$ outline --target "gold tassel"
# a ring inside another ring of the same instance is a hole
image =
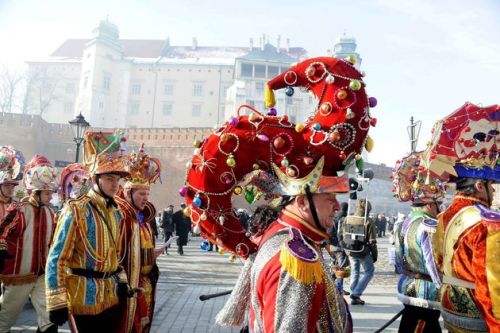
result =
[[[313,283],[322,283],[324,276],[323,277],[324,272],[319,260],[312,262],[308,262],[301,260],[292,254],[290,252],[285,245],[283,245],[280,252],[280,262],[285,271],[286,271],[296,280],[304,284],[309,285]]]
[[[275,106],[276,102],[274,92],[267,84],[265,87],[265,102],[266,108],[271,108]]]

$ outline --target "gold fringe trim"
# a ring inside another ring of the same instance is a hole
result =
[[[288,273],[296,280],[304,284],[309,285],[315,283],[322,283],[324,276],[324,272],[320,262],[317,260],[313,262],[308,262],[301,260],[295,256],[283,245],[280,252],[280,256],[279,260],[284,270]]]

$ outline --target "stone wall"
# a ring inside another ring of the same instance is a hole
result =
[[[192,144],[195,139],[202,139],[212,132],[211,128],[141,128],[137,129],[127,129],[128,138],[127,145],[129,151],[137,150],[141,143],[144,143],[150,155],[157,157],[162,161],[161,183],[152,187],[152,200],[159,210],[170,204],[174,204],[177,208],[180,204],[182,199],[178,194],[178,190],[183,184],[185,177],[185,164],[191,157],[194,149]],[[46,155],[52,162],[56,160],[73,162],[75,157],[75,146],[71,129],[69,125],[59,124],[50,124],[44,121],[38,116],[0,113],[0,145],[11,145],[23,152],[27,161],[36,153]],[[390,178],[391,168],[384,165],[366,163],[366,167],[374,170],[375,177],[363,191],[358,193],[359,198],[367,197],[372,203],[374,213],[383,212],[390,214],[409,211],[409,203],[398,203],[393,197],[391,191],[392,184]],[[349,197],[345,195],[339,196],[339,201],[347,201]],[[496,202],[500,202],[500,191],[496,191]]]

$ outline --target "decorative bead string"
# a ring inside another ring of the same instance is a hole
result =
[[[337,89],[335,92],[333,101],[334,101],[336,107],[340,109],[346,109],[350,107],[356,103],[357,102],[357,98],[355,93],[347,86],[345,86]],[[342,90],[344,90],[348,95],[348,91],[352,92],[353,100],[349,105],[345,106],[341,106],[338,104],[337,97],[337,93]]]
[[[338,142],[329,142],[330,145],[339,150],[343,151],[347,148],[354,143],[356,136],[356,130],[352,124],[348,123],[338,123],[340,124],[333,125],[330,130],[334,130],[338,129],[346,131],[349,129],[351,130],[349,141],[347,137],[347,135],[342,141]]]
[[[186,181],[185,186],[190,188],[197,192],[200,192],[205,194],[206,195],[223,196],[227,195],[233,191],[233,185],[230,189],[223,192],[218,192],[220,193],[214,192],[207,192],[203,190],[199,189],[194,186],[190,184]]]
[[[327,136],[327,132],[326,132],[322,130],[313,130],[313,133],[310,138],[309,141],[310,144],[315,146],[319,146],[326,142],[328,138]],[[324,138],[319,142],[314,142],[314,138],[317,133],[322,133],[324,134]]]
[[[239,146],[239,138],[236,134],[232,133],[224,133],[220,135],[227,135],[235,138],[236,140],[236,145],[232,151],[228,153],[224,151],[223,150],[221,147],[221,143],[224,142],[220,137],[219,139],[218,146],[218,150],[223,154],[227,156],[231,155],[232,154],[238,150]]]
[[[369,109],[367,106],[364,110],[364,114],[363,115],[358,122],[358,126],[361,130],[365,130],[365,131],[369,130],[370,125],[369,123],[370,117],[369,113]],[[366,127],[364,124],[363,126],[363,122],[367,124]]]
[[[326,74],[332,75],[332,76],[340,78],[347,80],[357,80],[359,79],[344,76],[334,73],[330,72],[324,64],[320,62],[314,62],[310,64],[306,70],[305,74],[309,82],[314,83],[316,83],[322,80]],[[319,79],[315,80],[311,79],[310,78],[307,72],[308,68],[313,66],[314,65],[320,65],[324,68],[324,72]],[[356,70],[361,77],[361,73],[360,72]],[[354,65],[353,68],[355,69]]]
[[[298,78],[297,74],[293,71],[287,71],[284,76],[284,81],[288,86],[292,86],[297,83]],[[289,74],[293,74],[294,76],[294,80],[293,82],[289,82],[287,81],[287,77]]]

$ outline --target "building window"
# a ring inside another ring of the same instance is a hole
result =
[[[85,75],[83,84],[83,88],[87,88],[88,82],[88,77],[89,76]]]
[[[260,92],[264,90],[264,82],[255,82],[255,89]]]
[[[130,102],[128,105],[128,113],[131,115],[135,115],[139,114],[140,106],[141,105],[137,102]]]
[[[165,103],[163,103],[162,111],[164,116],[171,116],[173,112],[173,104],[169,102]]]
[[[98,104],[99,109],[102,110],[104,109],[104,102],[102,101],[101,100]]]
[[[131,94],[134,95],[140,95],[141,93],[141,84],[132,84],[131,89]]]
[[[65,91],[67,94],[71,94],[74,93],[74,82],[67,82],[65,86]]]
[[[111,82],[111,77],[107,75],[106,74],[103,78],[103,89],[108,91],[110,90]]]
[[[193,104],[192,107],[192,116],[195,117],[200,117],[201,115],[201,105],[199,104]]]
[[[198,97],[204,96],[203,95],[203,84],[198,83],[194,83],[196,84],[193,84],[193,96]]]
[[[292,105],[293,103],[293,97],[289,96],[286,96],[285,99],[286,105]]]
[[[75,105],[71,102],[66,102],[64,105],[64,112],[67,113],[73,113],[73,105]]]
[[[167,96],[172,96],[173,94],[174,87],[173,84],[165,84],[164,87],[164,95]]]
[[[268,66],[268,78],[272,78],[278,75],[279,73],[279,67],[277,66]]]
[[[253,75],[253,65],[251,64],[246,63],[242,63],[241,66],[241,76],[244,77],[252,77]]]
[[[255,77],[258,78],[266,78],[266,66],[264,65],[255,65]]]

